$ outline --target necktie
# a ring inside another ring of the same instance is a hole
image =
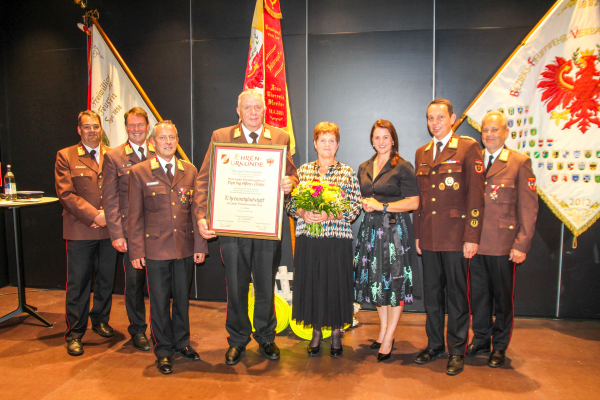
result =
[[[90,156],[94,161],[94,163],[95,161],[97,165],[98,163],[98,162],[95,155],[96,155],[96,150],[91,150],[90,152]]]
[[[491,167],[493,163],[494,156],[490,154],[489,159],[487,166],[486,172],[488,172]]]
[[[252,144],[257,144],[257,139],[259,135],[255,132],[252,132],[248,135],[252,138]]]
[[[140,146],[139,148],[138,146],[138,150],[140,153],[140,157],[141,161],[145,161],[146,159],[144,152],[144,148]]]
[[[165,165],[166,169],[166,174],[172,184],[174,177],[171,171],[172,164],[168,163]]]
[[[434,160],[435,163],[439,157],[440,154],[442,150],[442,147],[443,143],[441,142],[437,142],[436,145],[437,151],[436,149],[436,154]]]

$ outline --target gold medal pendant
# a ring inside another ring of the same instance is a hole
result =
[[[458,190],[460,186],[458,182],[455,182],[453,185],[453,189],[456,190]]]
[[[443,182],[439,184],[439,190],[441,191],[445,190],[445,185]]]

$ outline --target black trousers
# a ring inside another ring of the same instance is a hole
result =
[[[428,338],[428,348],[435,350],[444,350],[445,303],[445,291],[447,295],[448,323],[446,341],[449,355],[465,355],[470,321],[468,291],[468,275],[469,261],[465,259],[462,251],[453,251],[435,252],[422,250],[423,263],[424,303],[427,315],[426,324],[426,330]]]
[[[252,326],[249,319],[248,310],[248,297],[249,285],[252,279],[255,292],[254,325],[254,339],[261,345],[275,340],[275,334],[276,320],[274,306],[274,292],[275,278],[281,259],[281,241],[243,238],[221,236],[219,239],[227,283],[228,298],[227,307],[226,328],[229,335],[228,341],[231,346],[245,347],[251,341]]]
[[[159,358],[172,356],[177,350],[190,345],[189,310],[189,292],[193,274],[193,256],[178,260],[154,260],[146,259],[146,269],[148,290],[150,299],[150,311],[151,335],[154,345],[154,354]],[[173,297],[172,310],[170,300]]]
[[[88,320],[88,314],[93,326],[100,323],[108,323],[112,302],[112,294],[115,276],[117,257],[117,251],[113,248],[110,238],[101,240],[66,240],[67,258],[67,281],[65,299],[66,304],[65,309],[67,329],[65,335],[65,340],[79,339],[83,337],[87,328]],[[95,282],[92,308],[90,312],[90,297],[92,278],[95,274]]]
[[[471,261],[470,280],[473,321],[474,342],[478,345],[492,343],[494,350],[506,350],[511,339],[514,316],[514,281],[515,263],[509,260],[509,256],[490,256],[477,254]],[[494,303],[496,316],[495,322],[493,321]]]
[[[130,323],[128,331],[131,336],[138,334],[145,333],[147,326],[145,318],[144,285],[146,278],[146,273],[145,269],[134,269],[130,261],[129,253],[125,251],[123,259],[123,265],[125,276],[125,291],[124,295],[125,299],[126,312]]]

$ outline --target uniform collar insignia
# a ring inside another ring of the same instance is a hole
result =
[[[155,157],[151,159],[151,169],[154,170],[159,168],[160,166],[160,165],[157,158]]]
[[[83,156],[87,153],[86,152],[83,146],[81,145],[82,146],[78,146],[78,154],[79,156]]]
[[[235,128],[234,135],[234,139],[237,138],[241,136],[241,125],[239,125]]]
[[[132,154],[133,152],[133,150],[129,142],[125,145],[125,151],[126,155]]]
[[[177,165],[179,170],[184,171],[184,168],[181,162],[181,160],[177,159]]]
[[[431,141],[428,145],[425,150],[426,151],[430,150],[431,146],[432,148],[433,141]]]
[[[499,161],[500,160],[504,162],[507,162],[509,157],[509,150],[507,149],[503,149],[499,157]]]
[[[454,137],[452,137],[449,143],[448,147],[451,149],[457,149],[458,145],[458,138]]]
[[[152,152],[155,152],[155,149],[152,143],[148,141],[147,144],[148,146],[148,150]]]
[[[271,137],[270,130],[265,128],[264,129],[263,136],[267,139],[271,139]]]
[[[104,155],[106,152],[107,151],[106,147],[102,146],[102,154]]]

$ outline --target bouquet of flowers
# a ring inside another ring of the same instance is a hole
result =
[[[326,181],[316,180],[302,182],[291,192],[293,208],[299,208],[317,213],[324,211],[333,216],[340,214],[351,209],[351,205],[341,188],[331,184]],[[306,225],[308,226],[310,236],[317,236],[322,232],[322,227],[321,223],[311,223]]]

